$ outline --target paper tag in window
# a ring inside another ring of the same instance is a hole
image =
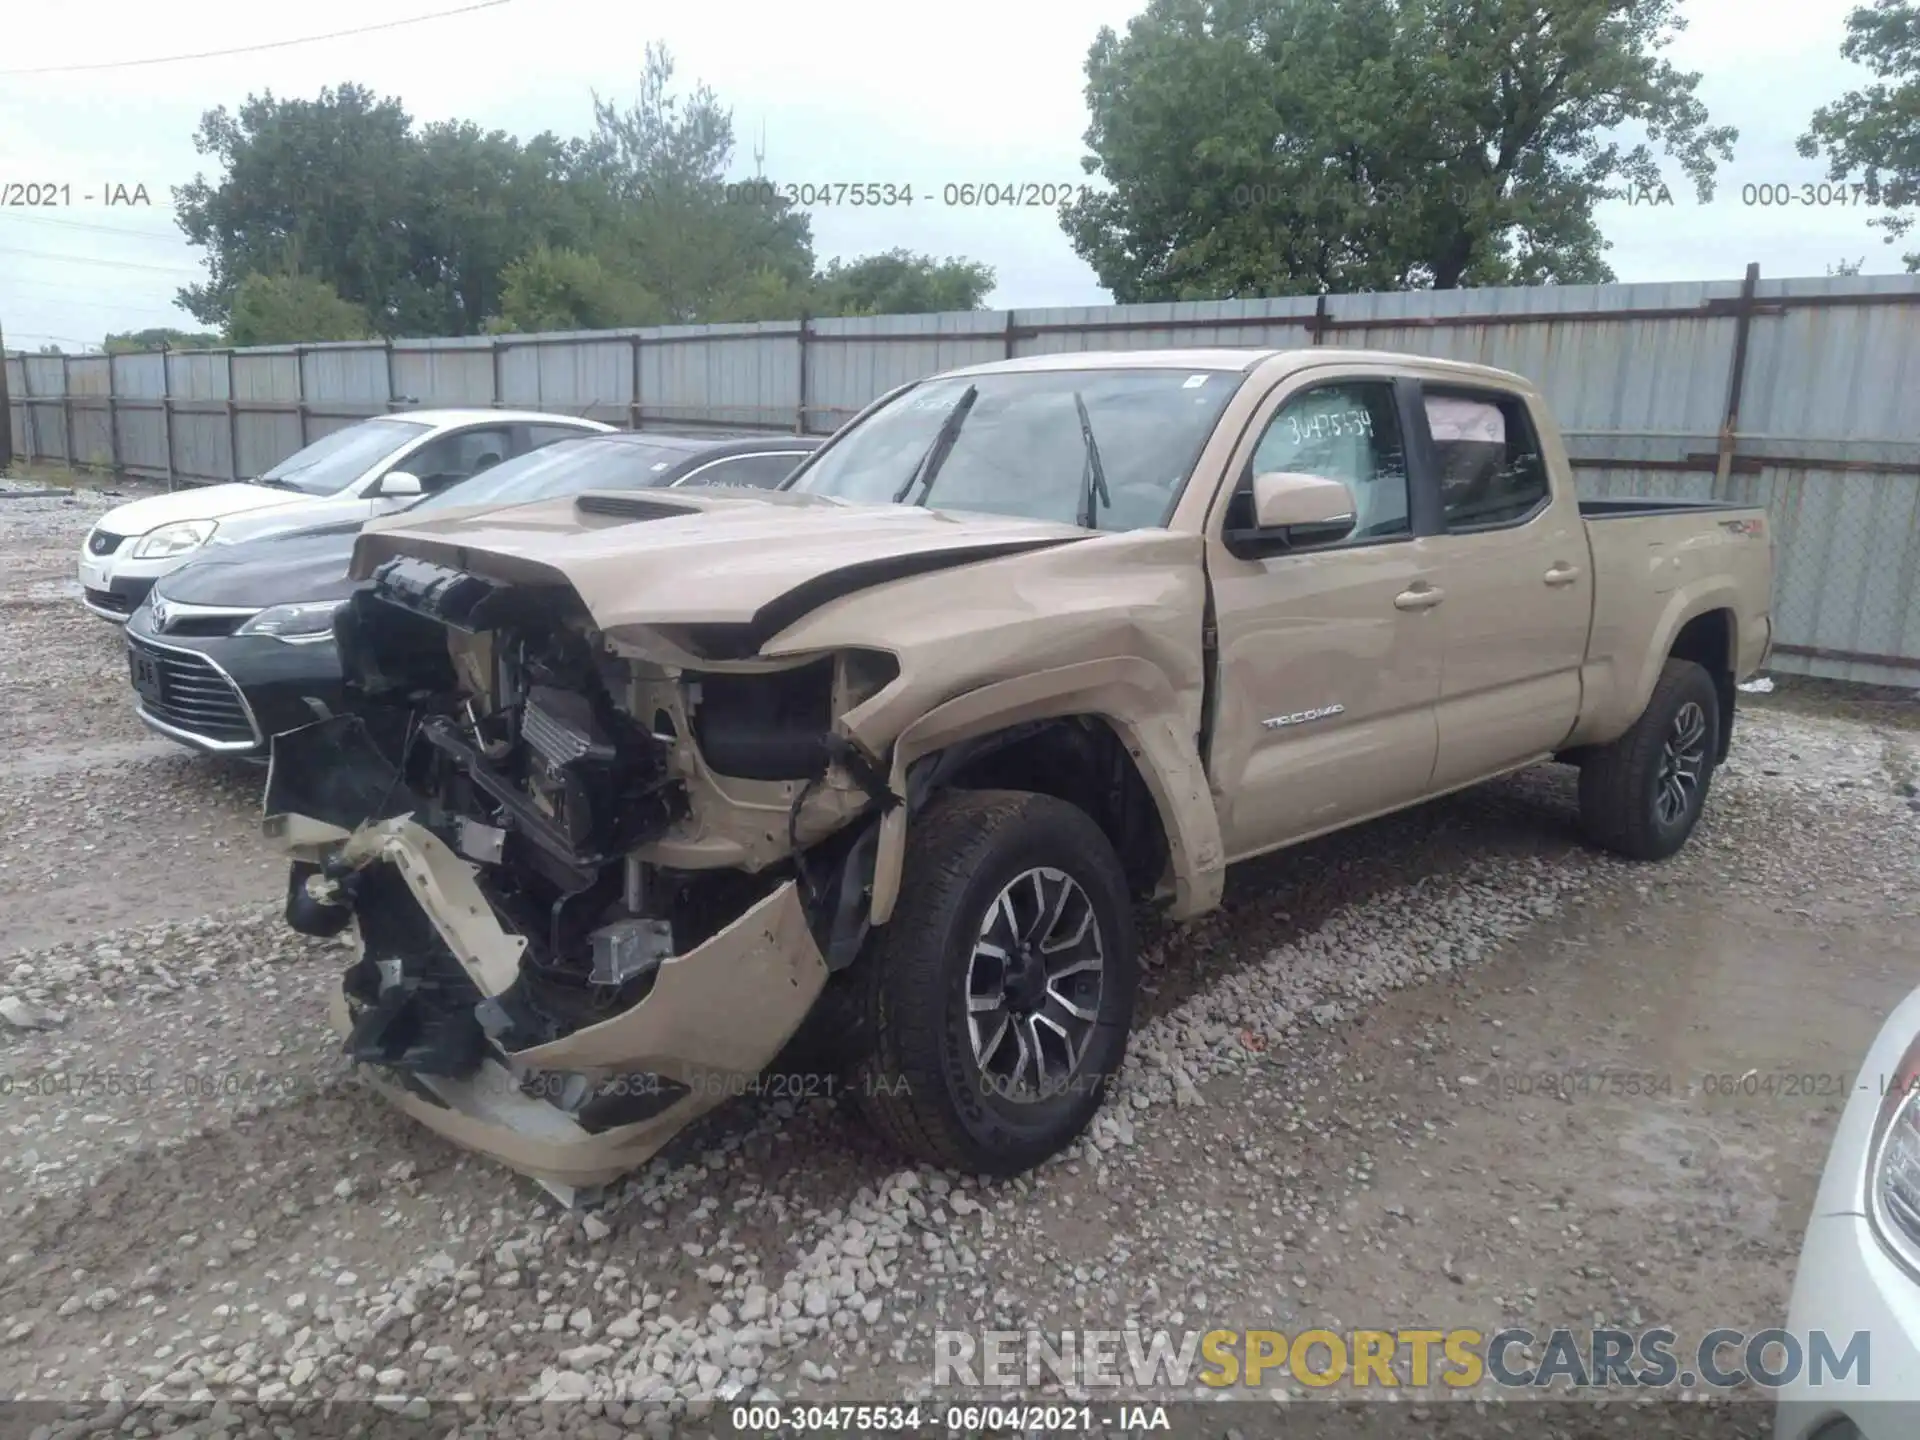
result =
[[[1197,388],[1206,384],[1210,377],[1206,374],[1196,374],[1188,377],[1181,388],[1186,389]]]

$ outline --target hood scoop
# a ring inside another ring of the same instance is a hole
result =
[[[667,501],[641,494],[603,493],[588,492],[578,497],[575,502],[576,509],[583,514],[618,517],[637,521],[671,518],[696,513],[697,507]]]

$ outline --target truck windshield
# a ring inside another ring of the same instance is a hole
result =
[[[416,422],[379,418],[352,424],[322,437],[261,474],[258,483],[318,496],[334,495],[362,476],[370,467],[399,451],[402,447],[429,431],[430,426]]]
[[[1240,387],[1240,372],[1160,369],[1093,369],[993,373],[929,381],[902,394],[835,441],[796,474],[789,488],[864,503],[886,504],[897,496],[939,508],[1081,523],[1090,455],[1081,406],[1096,444],[1106,490],[1092,516],[1093,528],[1115,530],[1163,526],[1230,396]],[[976,392],[933,471],[932,483],[906,486],[971,388]]]

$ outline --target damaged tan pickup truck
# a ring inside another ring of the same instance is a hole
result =
[[[355,592],[334,623],[354,709],[274,739],[266,822],[294,854],[287,915],[303,932],[359,936],[335,1011],[349,1054],[408,1114],[565,1192],[607,1183],[779,1060],[820,1053],[882,1134],[919,1159],[972,1172],[1013,1173],[1058,1151],[1085,1127],[1121,1062],[1134,1005],[1136,901],[1196,917],[1218,904],[1226,865],[1541,761],[1579,765],[1581,822],[1592,841],[1632,858],[1661,859],[1685,843],[1729,744],[1737,683],[1769,652],[1770,533],[1761,510],[1673,501],[1579,502],[1554,420],[1527,381],[1496,369],[1330,347],[1052,355],[964,369],[893,390],[849,423],[777,492],[592,493],[489,513],[387,521],[358,540]]]

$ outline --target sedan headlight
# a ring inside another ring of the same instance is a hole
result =
[[[217,530],[217,523],[210,520],[198,520],[164,525],[146,533],[137,541],[132,553],[135,559],[165,558],[189,552],[204,546]]]
[[[266,635],[291,644],[307,644],[331,640],[333,616],[347,602],[334,600],[280,605],[263,610],[241,625],[234,633],[238,635]]]
[[[1883,1095],[1868,1172],[1868,1209],[1883,1245],[1910,1271],[1920,1276],[1920,1041],[1915,1041],[1902,1058],[1893,1076],[1882,1078]]]

